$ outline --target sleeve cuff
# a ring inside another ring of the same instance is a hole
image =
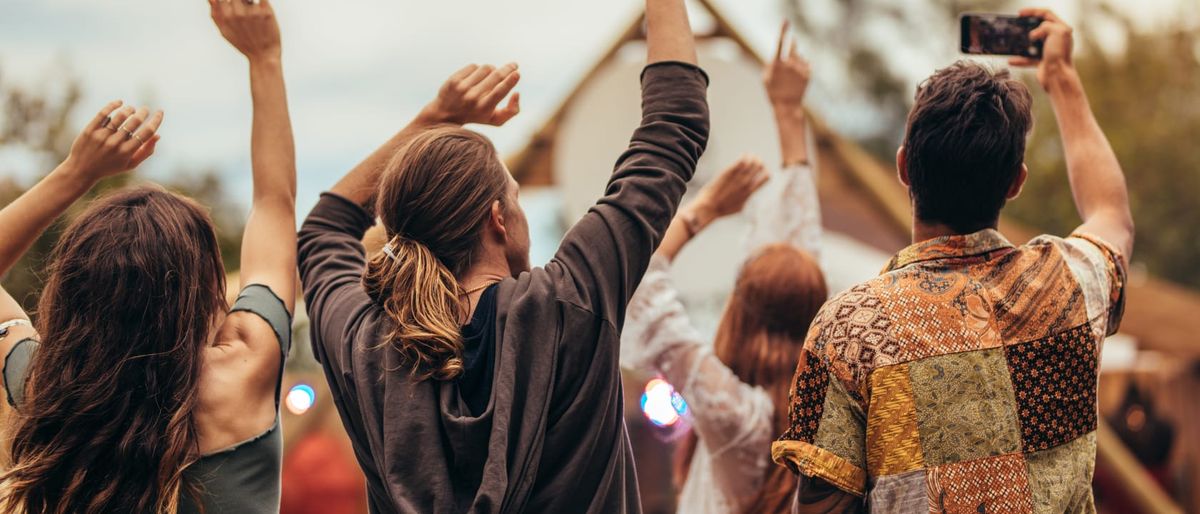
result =
[[[1090,243],[1096,246],[1110,258],[1122,266],[1126,265],[1126,257],[1114,246],[1100,238],[1082,231],[1077,231],[1068,236],[1071,238],[1081,239]]]
[[[319,201],[310,213],[310,217],[320,217],[344,228],[359,239],[375,224],[375,217],[370,211],[352,201],[332,192],[326,192],[321,194]]]
[[[781,440],[773,443],[771,448],[772,460],[781,465],[786,465],[806,476],[820,478],[842,490],[860,497],[865,494],[866,475],[865,471],[833,453],[805,442],[792,440]]]
[[[706,88],[710,82],[708,74],[701,68],[697,65],[680,61],[662,61],[649,64],[643,68],[641,79],[644,84],[649,80],[678,80],[699,79]]]

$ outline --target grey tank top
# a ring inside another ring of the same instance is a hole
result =
[[[283,301],[266,286],[253,284],[244,288],[230,312],[248,312],[263,318],[273,329],[279,342],[282,355],[276,390],[276,420],[272,427],[262,434],[226,449],[204,456],[186,470],[185,475],[200,485],[202,506],[204,514],[273,514],[279,512],[283,443],[278,411],[280,389],[282,382],[283,362],[289,352],[291,339],[291,318]],[[25,395],[24,387],[29,367],[39,343],[30,338],[18,343],[10,352],[3,370],[3,378],[9,403],[19,410],[24,403]],[[200,514],[201,505],[184,496],[179,507],[180,514]]]

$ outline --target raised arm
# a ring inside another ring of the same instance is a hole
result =
[[[1069,178],[1076,205],[1083,222],[1078,230],[1100,238],[1112,245],[1128,260],[1133,246],[1134,228],[1123,171],[1107,139],[1092,113],[1081,80],[1072,63],[1072,29],[1053,12],[1045,9],[1022,9],[1019,15],[1040,17],[1045,21],[1030,34],[1034,40],[1044,40],[1041,60],[1014,58],[1009,62],[1016,66],[1037,66],[1037,78],[1049,95],[1061,135],[1065,151]]]
[[[283,300],[289,312],[293,311],[296,292],[296,251],[295,218],[296,173],[294,144],[282,68],[280,32],[269,0],[253,4],[240,1],[225,2],[210,0],[212,18],[223,36],[248,59],[253,111],[251,143],[253,186],[253,203],[244,233],[241,260],[241,288],[253,284],[265,285]]]
[[[819,200],[817,192],[815,161],[809,146],[809,136],[806,112],[803,104],[811,77],[811,65],[798,53],[795,40],[788,43],[789,25],[785,22],[782,28],[775,58],[764,67],[764,86],[773,109],[781,148],[782,166],[772,179],[781,185],[770,190],[770,195],[760,199],[751,219],[751,229],[748,240],[751,252],[764,245],[780,242],[791,244],[819,259],[822,230]]]
[[[616,327],[622,326],[627,304],[643,275],[653,252],[659,245],[707,143],[709,120],[706,96],[707,78],[695,64],[695,50],[683,0],[646,0],[649,66],[642,73],[642,120],[627,149],[618,160],[604,196],[566,235],[555,257],[546,269],[559,277],[575,297],[570,299]]]
[[[803,104],[811,77],[811,66],[799,53],[794,38],[789,42],[789,23],[785,22],[782,27],[775,58],[765,66],[763,78],[765,89],[772,107],[778,131],[782,158],[782,167],[786,168],[798,165],[806,165],[810,163],[807,139],[807,118]]]
[[[324,195],[305,221],[299,233],[299,262],[307,309],[313,325],[313,344],[318,347],[322,341],[337,342],[355,309],[369,301],[360,283],[367,259],[361,240],[374,221],[370,206],[385,167],[413,136],[430,127],[442,124],[478,123],[501,126],[519,113],[519,96],[512,92],[520,78],[515,62],[499,67],[470,65],[458,71],[443,84],[436,97],[406,126],[355,167],[336,184],[328,195]],[[508,97],[507,103],[500,105]]]
[[[102,179],[133,169],[152,155],[159,138],[157,132],[164,117],[160,110],[151,115],[147,108],[122,107],[121,101],[114,101],[103,108],[88,124],[74,142],[67,159],[29,190],[0,211],[0,276],[6,275],[48,227],[77,200]],[[28,320],[27,315],[10,295],[0,287],[0,325],[12,320]],[[4,359],[17,341],[34,334],[27,324],[9,326],[8,335],[0,339],[0,359]]]
[[[354,168],[334,186],[331,192],[365,207],[371,202],[384,168],[396,154],[413,136],[430,127],[442,124],[464,125],[474,123],[496,126],[502,126],[518,114],[520,109],[518,92],[508,96],[520,80],[517,63],[510,63],[497,68],[490,65],[469,65],[459,70],[442,85],[436,98],[429,104],[405,127]],[[502,108],[500,104],[507,96],[509,100]]]
[[[697,58],[694,40],[684,0],[646,0],[646,22],[648,53],[648,64],[673,61],[696,64]]]
[[[713,222],[721,218],[741,212],[752,195],[766,183],[771,176],[760,159],[750,156],[744,156],[727,168],[701,190],[697,199],[680,210],[671,223],[656,254],[672,262],[685,245]]]

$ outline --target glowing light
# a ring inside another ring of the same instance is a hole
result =
[[[311,386],[301,383],[292,387],[288,393],[285,400],[285,404],[290,413],[296,415],[302,415],[312,408],[316,400],[315,390]]]
[[[666,380],[656,378],[648,382],[641,398],[640,404],[644,414],[656,426],[665,427],[674,425],[679,422],[682,416],[686,414],[688,407],[684,400]]]

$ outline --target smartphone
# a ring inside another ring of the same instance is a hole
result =
[[[961,52],[969,54],[1005,55],[1028,57],[1036,59],[1041,57],[1042,49],[1042,41],[1031,41],[1029,33],[1043,22],[1041,18],[981,13],[965,13],[960,16],[961,36]]]

